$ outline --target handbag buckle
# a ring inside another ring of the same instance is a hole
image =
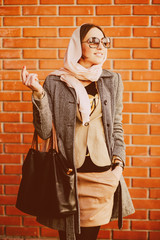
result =
[[[73,171],[73,169],[69,168],[68,167],[67,173],[66,171],[67,175],[70,175]]]

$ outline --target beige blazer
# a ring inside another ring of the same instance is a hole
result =
[[[78,168],[82,166],[85,160],[86,153],[87,147],[88,145],[88,148],[91,159],[95,165],[99,166],[103,166],[110,165],[111,163],[108,152],[106,144],[104,130],[102,120],[102,110],[101,103],[100,99],[98,99],[98,103],[95,109],[91,115],[90,118],[90,122],[84,126],[82,124],[82,119],[79,111],[77,106],[77,117],[76,121],[75,140],[75,164],[76,168]]]

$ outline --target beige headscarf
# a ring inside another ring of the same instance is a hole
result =
[[[80,25],[73,33],[68,46],[64,59],[64,67],[60,69],[50,73],[49,75],[55,75],[60,76],[61,80],[67,83],[67,85],[74,88],[76,92],[77,97],[77,101],[79,108],[79,110],[81,113],[83,125],[87,122],[89,121],[89,117],[91,109],[90,106],[89,98],[84,86],[83,85],[79,80],[84,80],[97,81],[99,78],[102,72],[102,66],[107,56],[104,56],[103,62],[97,65],[93,65],[89,68],[86,68],[79,64],[78,62],[82,55],[82,51],[80,39],[80,30],[81,26]]]

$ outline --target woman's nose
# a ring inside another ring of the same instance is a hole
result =
[[[97,48],[98,49],[102,49],[103,48],[103,44],[100,42]]]

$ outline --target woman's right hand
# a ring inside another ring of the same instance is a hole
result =
[[[33,91],[34,91],[39,95],[41,95],[43,91],[43,89],[41,85],[40,86],[38,78],[37,76],[39,75],[32,73],[28,73],[26,69],[26,66],[24,66],[21,73],[22,81],[24,85],[25,85]]]

